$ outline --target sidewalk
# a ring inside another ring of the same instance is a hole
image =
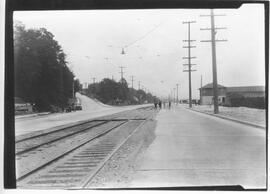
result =
[[[156,138],[144,154],[144,157],[138,163],[131,187],[177,187],[200,186],[217,186],[240,185],[245,188],[254,189],[259,188],[261,189],[266,187],[266,137],[264,131],[253,127],[210,116],[195,112],[189,111],[182,107],[177,107],[170,110],[162,109],[157,116],[157,127],[155,131]]]

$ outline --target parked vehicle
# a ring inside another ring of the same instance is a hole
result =
[[[75,106],[75,110],[82,110],[82,106],[80,104],[76,104]]]

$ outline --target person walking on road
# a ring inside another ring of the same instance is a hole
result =
[[[156,110],[157,108],[157,102],[154,102],[154,106]]]
[[[169,110],[171,107],[171,102],[169,100]]]
[[[159,109],[163,108],[162,107],[162,104],[160,100],[159,102]]]

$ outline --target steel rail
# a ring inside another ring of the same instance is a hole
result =
[[[24,174],[17,178],[17,182],[22,180],[29,176],[30,175],[40,170],[49,165],[65,156],[75,150],[92,141],[106,134],[112,130],[119,127],[120,126],[124,124],[128,123],[128,120],[121,123],[111,128],[101,133],[100,133],[86,141],[80,144],[65,152],[53,159],[30,171]]]

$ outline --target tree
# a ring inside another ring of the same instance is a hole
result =
[[[126,101],[128,98],[128,93],[129,91],[127,82],[124,78],[119,82],[118,83],[118,88],[117,90],[118,94],[118,98],[122,101]]]
[[[66,57],[61,47],[54,38],[53,34],[48,31],[44,28],[36,29],[26,29],[24,25],[19,22],[15,22],[14,31],[14,58],[15,80],[15,96],[25,99],[25,101],[34,103],[37,105],[37,109],[41,111],[46,110],[50,110],[51,105],[60,107],[67,106],[68,98],[72,96],[73,73],[68,69],[65,57]]]
[[[117,98],[119,98],[118,91],[119,90],[118,83],[117,83],[113,80],[106,78],[99,83],[99,91],[97,93],[99,99],[104,103],[114,104]]]
[[[82,83],[81,85],[79,79],[75,79],[74,84],[74,92],[77,93],[75,92],[80,92],[82,89]]]

